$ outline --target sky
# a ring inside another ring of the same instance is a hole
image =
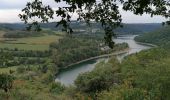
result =
[[[22,9],[23,9],[28,1],[33,1],[31,0],[0,0],[1,1],[0,4],[0,23],[12,23],[21,22],[21,21],[18,16],[18,14],[20,14]],[[166,21],[166,19],[160,16],[156,16],[152,18],[148,15],[144,14],[145,15],[139,16],[135,15],[130,12],[127,12],[120,9],[120,13],[122,14],[123,23],[160,23],[164,21]],[[65,4],[63,3],[57,4],[53,1],[55,0],[43,0],[41,1],[45,4],[51,5],[54,9],[55,8],[59,6],[64,6]],[[74,15],[73,18],[74,20],[76,17],[76,15]],[[59,19],[56,19],[52,21],[56,21]]]

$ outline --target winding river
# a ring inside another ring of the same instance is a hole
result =
[[[106,60],[107,62],[108,58],[109,57],[104,57],[106,58],[101,58],[87,61],[77,64],[68,69],[62,71],[57,75],[56,80],[60,82],[66,86],[73,85],[74,83],[74,81],[80,73],[81,73],[93,70],[96,64],[97,63],[101,61],[102,60]],[[128,43],[130,49],[129,50],[127,53],[125,53],[117,55],[118,60],[120,60],[120,61],[126,56],[133,53],[140,52],[141,50],[145,50],[151,48],[151,46],[138,43],[134,41],[134,39],[136,35],[123,35],[121,36],[120,36],[115,39],[114,40],[115,43],[121,43],[125,42]]]

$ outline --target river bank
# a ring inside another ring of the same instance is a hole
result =
[[[87,59],[82,60],[71,64],[63,68],[66,69],[72,66],[85,62],[91,60],[102,58],[113,56],[120,55],[121,54],[128,53],[130,49],[131,48],[129,48],[119,51],[113,52],[115,53],[101,55],[99,56],[91,57]],[[158,47],[158,46],[153,44],[140,42],[135,41],[137,44],[150,46],[153,47]]]
[[[153,47],[158,47],[158,46],[150,43],[146,43],[135,41],[137,44],[145,45]]]
[[[99,56],[91,57],[87,59],[82,60],[75,63],[73,63],[63,68],[66,69],[72,66],[85,62],[91,60],[102,58],[113,56],[120,55],[121,54],[128,53],[129,49],[128,47],[127,49],[126,49],[119,51],[113,52],[115,53],[101,55]]]

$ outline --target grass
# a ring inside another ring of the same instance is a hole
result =
[[[39,37],[33,37],[23,38],[15,39],[15,41],[3,41],[6,39],[1,37],[3,36],[0,35],[0,37],[2,41],[0,43],[0,48],[6,48],[13,49],[17,48],[21,50],[36,50],[41,51],[48,50],[49,48],[49,44],[53,42],[57,42],[60,38],[62,38],[61,32],[56,32],[56,34],[51,35],[47,34],[47,33]],[[4,33],[2,32],[0,32],[0,34],[2,34]]]
[[[12,43],[22,43],[36,45],[48,45],[52,42],[54,42],[61,38],[60,36],[52,35],[44,35],[46,36],[37,37],[23,38],[15,40],[17,41],[12,41]]]
[[[0,31],[0,38],[2,38],[5,33],[4,31]]]
[[[4,40],[3,35],[6,33],[4,31],[0,31],[0,41],[3,41]]]
[[[0,69],[0,73],[9,73],[10,70],[16,71],[17,67],[18,66],[13,66],[13,67],[1,68]]]
[[[37,50],[41,51],[48,50],[49,49],[49,45],[37,45],[23,44],[12,44],[4,43],[0,43],[0,48],[7,48],[12,49],[17,48],[21,50]]]

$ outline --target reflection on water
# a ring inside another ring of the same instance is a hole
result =
[[[102,60],[106,60],[109,58],[102,58],[98,59],[89,61],[79,64],[76,65],[69,69],[65,70],[61,72],[57,75],[56,81],[58,81],[67,86],[69,85],[73,85],[74,81],[80,73],[87,72],[93,70],[96,64],[97,63]],[[138,44],[134,41],[134,37],[137,35],[124,35],[120,36],[115,39],[114,40],[115,43],[121,43],[125,42],[128,43],[128,44],[130,48],[129,52],[124,54],[119,55],[117,56],[118,60],[120,60],[124,58],[126,56],[133,53],[139,52],[139,51],[151,48],[150,46],[149,46]]]

